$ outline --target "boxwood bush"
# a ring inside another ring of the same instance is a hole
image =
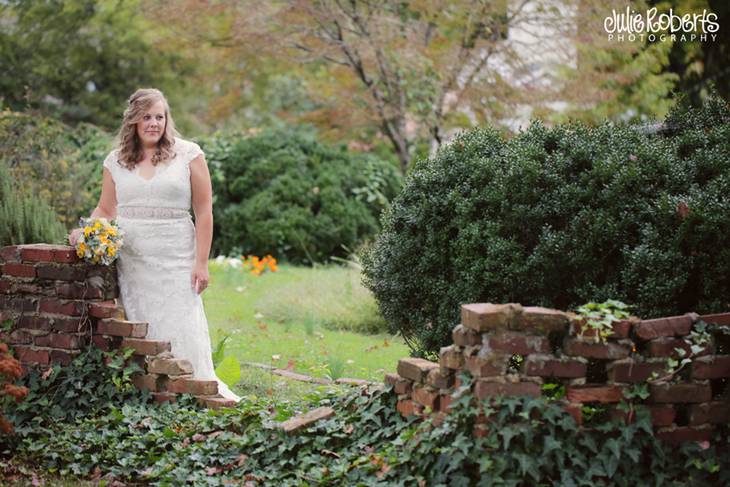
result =
[[[703,109],[681,108],[670,114],[661,131],[652,133],[635,126],[606,124],[597,127],[569,124],[549,128],[536,121],[527,130],[506,141],[494,130],[479,128],[461,134],[432,158],[417,162],[402,191],[382,217],[383,230],[364,259],[366,285],[373,291],[392,332],[401,331],[414,351],[427,354],[451,342],[450,331],[458,321],[460,304],[471,302],[513,302],[567,309],[585,302],[615,298],[635,305],[634,313],[645,318],[688,312],[727,311],[730,292],[730,247],[726,243],[730,228],[730,110],[725,102],[714,97]]]
[[[345,247],[353,249],[377,232],[379,214],[400,188],[399,174],[394,164],[366,154],[352,153],[343,148],[329,146],[319,142],[310,131],[291,129],[270,129],[254,135],[218,135],[199,141],[204,150],[211,169],[215,196],[214,205],[215,229],[214,252],[226,254],[271,254],[280,259],[300,263],[322,262],[331,256],[342,256],[348,253]]]

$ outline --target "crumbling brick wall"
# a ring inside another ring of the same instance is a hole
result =
[[[616,406],[624,399],[624,391],[633,385],[646,383],[650,394],[646,401],[657,436],[670,442],[710,440],[717,424],[730,422],[730,344],[725,333],[715,333],[701,351],[690,354],[690,343],[687,339],[697,321],[717,324],[719,332],[730,325],[730,313],[700,316],[694,314],[646,320],[635,318],[614,322],[607,338],[599,339],[595,330],[583,326],[577,316],[557,310],[513,304],[463,304],[461,311],[461,323],[453,329],[453,344],[441,349],[438,363],[416,358],[400,359],[396,374],[386,374],[385,382],[393,386],[398,398],[397,408],[404,416],[434,414],[440,417],[448,413],[453,393],[459,386],[459,371],[466,370],[474,378],[471,392],[478,399],[500,396],[541,396],[546,382],[565,386],[565,396],[559,399],[579,424],[583,423],[583,405],[600,405],[613,417],[625,418],[625,413]],[[668,359],[679,357],[678,348],[684,349],[693,360],[681,370],[668,368]],[[481,434],[478,423],[474,434]]]
[[[87,346],[91,345],[106,351],[129,347],[135,351],[132,357],[145,371],[132,379],[138,388],[150,390],[154,398],[159,402],[175,400],[178,394],[187,393],[195,395],[199,401],[209,407],[230,406],[233,402],[219,397],[217,381],[193,379],[193,370],[189,361],[175,358],[171,353],[171,346],[169,342],[146,339],[148,323],[126,321],[124,310],[117,302],[118,290],[115,266],[92,265],[79,260],[72,247],[42,244],[6,246],[0,249],[0,322],[11,325],[0,330],[0,341],[9,344],[26,371],[30,367],[47,368],[55,364],[67,364]]]

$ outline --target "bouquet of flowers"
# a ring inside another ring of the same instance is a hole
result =
[[[81,218],[80,221],[81,232],[75,245],[77,256],[89,262],[95,264],[109,265],[116,260],[119,250],[123,244],[123,231],[120,230],[114,221],[109,222],[106,218]]]

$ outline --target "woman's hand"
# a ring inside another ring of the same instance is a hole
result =
[[[78,241],[79,238],[83,231],[81,228],[74,228],[69,234],[68,239],[71,246],[75,246]]]
[[[207,261],[203,263],[196,263],[193,268],[191,276],[191,284],[196,294],[200,294],[208,287],[209,279],[208,266]]]

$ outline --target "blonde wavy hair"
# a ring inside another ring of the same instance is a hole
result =
[[[176,129],[170,112],[169,105],[163,93],[159,90],[152,88],[137,89],[127,100],[128,105],[124,112],[122,123],[117,136],[118,158],[118,163],[131,171],[143,157],[143,148],[137,132],[137,125],[151,106],[162,100],[165,110],[166,124],[151,161],[153,165],[172,159],[175,155],[173,149],[175,138],[180,136]]]

